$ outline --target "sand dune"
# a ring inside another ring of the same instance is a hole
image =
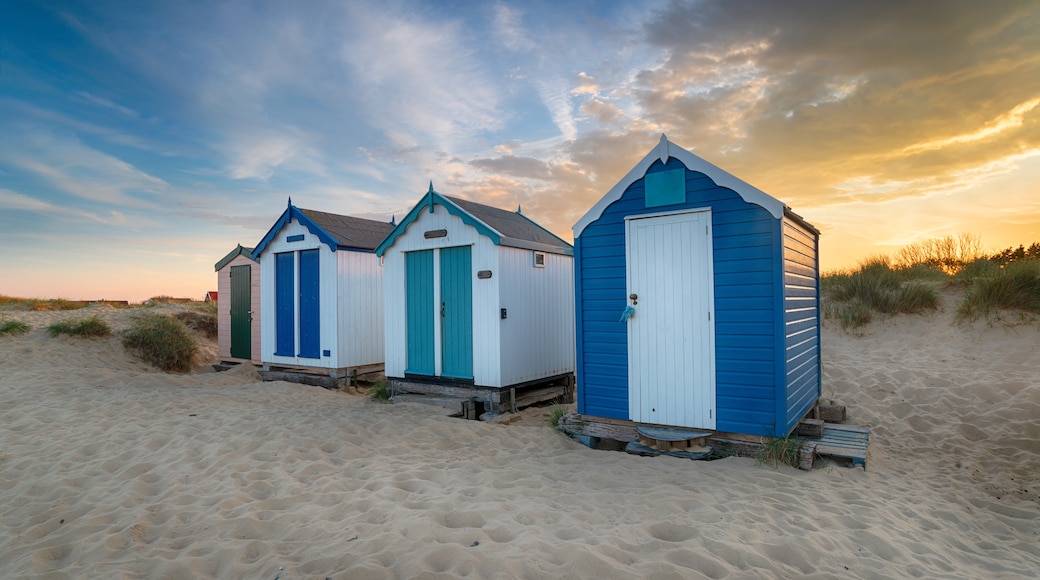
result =
[[[4,311],[0,317],[24,320],[35,328],[27,335],[0,338],[0,577],[241,578],[475,577],[510,578],[577,577],[838,577],[891,578],[916,577],[1036,577],[1040,564],[1040,324],[953,326],[949,312],[876,321],[861,337],[824,329],[824,397],[849,405],[849,422],[872,427],[868,471],[829,463],[809,473],[738,458],[701,462],[590,450],[543,425],[538,409],[507,425],[452,419],[433,406],[372,403],[361,396],[280,382],[264,383],[249,369],[168,376],[124,354],[118,339],[49,338],[42,329],[53,321],[85,314]],[[92,309],[117,328],[124,328],[135,310]]]

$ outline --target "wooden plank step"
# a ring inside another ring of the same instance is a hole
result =
[[[823,436],[814,438],[803,438],[816,443],[815,454],[822,456],[842,457],[850,459],[854,465],[860,465],[866,468],[866,458],[869,441],[869,429],[864,427],[849,425],[842,425],[826,423],[823,430]]]
[[[637,433],[651,439],[662,441],[674,442],[705,438],[711,436],[713,433],[709,431],[696,430],[680,428],[648,426],[640,424],[637,428]]]
[[[625,451],[630,454],[653,457],[661,455],[665,455],[695,460],[703,459],[712,453],[711,447],[702,447],[690,448],[685,450],[669,451],[663,451],[646,446],[638,442],[632,441],[627,444]]]

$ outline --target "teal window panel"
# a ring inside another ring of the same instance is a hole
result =
[[[684,168],[651,173],[645,175],[645,203],[647,208],[679,204],[684,204],[686,201],[685,172]]]

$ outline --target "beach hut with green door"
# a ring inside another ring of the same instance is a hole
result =
[[[253,248],[238,246],[214,265],[218,277],[217,304],[218,336],[218,355],[223,363],[240,363],[249,362],[259,365],[261,348],[260,283],[260,266],[252,257]]]

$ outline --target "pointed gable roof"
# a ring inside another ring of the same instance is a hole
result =
[[[718,185],[734,191],[746,202],[761,206],[775,218],[780,220],[790,209],[783,203],[755,187],[673,143],[662,133],[658,144],[576,223],[573,229],[576,239],[586,227],[599,218],[609,205],[620,198],[631,184],[645,176],[648,169],[657,159],[666,164],[669,157],[676,158],[692,171],[703,173]]]
[[[467,224],[473,227],[481,234],[491,239],[494,244],[567,255],[573,255],[573,247],[562,239],[518,212],[513,212],[454,197],[442,195],[434,191],[431,183],[427,193],[397,225],[376,249],[377,255],[382,256],[398,237],[403,234],[409,225],[418,219],[422,211],[428,209],[432,214],[434,205],[440,205]]]
[[[369,252],[374,251],[384,237],[392,231],[393,227],[388,223],[349,216],[298,208],[290,203],[287,208],[253,251],[252,256],[254,260],[258,259],[280,230],[294,219],[305,227],[332,251],[339,249]]]
[[[244,255],[251,260],[255,260],[252,255],[253,249],[245,247],[240,244],[223,258],[215,264],[215,271],[219,271],[225,266],[237,257],[241,255]]]

